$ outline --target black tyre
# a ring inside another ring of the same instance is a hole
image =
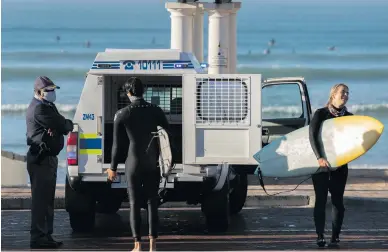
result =
[[[119,211],[119,210],[126,195],[126,190],[118,189],[109,189],[105,192],[107,193],[102,194],[103,197],[99,199],[96,208],[96,212],[106,214],[113,214]]]
[[[248,179],[247,174],[237,174],[235,180],[236,178],[236,182],[232,191],[229,196],[229,202],[230,214],[233,215],[239,213],[242,209],[244,207],[247,195],[248,187]]]
[[[229,181],[227,178],[222,189],[215,192],[211,192],[207,195],[205,197],[201,205],[202,212],[204,213],[206,220],[207,229],[211,232],[224,232],[228,229],[230,221],[229,194]]]
[[[72,228],[74,232],[80,233],[89,232],[93,231],[95,224],[95,212],[88,212],[90,213],[84,212],[69,212],[70,222],[71,228]]]
[[[65,208],[69,215],[70,219],[70,224],[74,232],[88,232],[93,230],[95,225],[95,212],[96,202],[92,193],[88,193],[87,191],[80,192],[75,190],[70,186],[69,182],[68,177],[66,177],[65,188]]]

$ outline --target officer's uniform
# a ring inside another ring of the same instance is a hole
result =
[[[73,130],[73,123],[69,120],[64,118],[58,111],[54,103],[39,99],[36,94],[28,108],[26,117],[27,131],[27,143],[30,147],[27,154],[27,169],[30,177],[32,198],[31,215],[31,228],[30,232],[31,236],[31,247],[39,248],[43,247],[54,248],[62,244],[53,240],[51,236],[53,232],[54,204],[57,174],[58,160],[57,156],[64,146],[64,135]],[[34,86],[35,91],[47,88],[58,88],[48,77],[38,77]],[[54,134],[54,136],[50,136],[47,131],[50,129]]]

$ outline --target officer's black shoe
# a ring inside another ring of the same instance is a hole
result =
[[[338,237],[334,238],[333,237],[328,245],[328,247],[333,248],[339,248],[339,243],[340,241]]]
[[[318,247],[322,248],[323,247],[326,245],[326,242],[323,234],[319,234],[321,235],[318,235],[317,242]]]
[[[48,240],[48,241],[53,242],[55,242],[57,245],[59,247],[63,245],[63,242],[62,241],[58,241],[54,240],[52,236],[50,235],[47,236]]]
[[[59,245],[54,241],[49,241],[45,240],[47,241],[39,241],[31,242],[30,244],[30,248],[33,249],[55,249],[59,247]]]

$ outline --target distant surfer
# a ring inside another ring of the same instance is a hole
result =
[[[85,44],[86,48],[90,48],[91,44],[92,43],[88,40],[86,40]]]
[[[275,39],[271,39],[268,43],[269,46],[274,46],[275,44]]]
[[[344,212],[345,210],[343,200],[344,192],[347,180],[348,172],[348,165],[346,164],[332,171],[329,169],[330,165],[324,156],[323,151],[318,143],[319,129],[324,121],[333,118],[352,115],[352,113],[348,112],[345,104],[347,103],[349,96],[349,88],[344,84],[340,83],[333,86],[330,92],[329,99],[325,107],[318,109],[315,113],[309,127],[309,137],[312,148],[317,159],[319,168],[323,169],[323,171],[312,175],[312,179],[316,198],[314,210],[314,220],[316,228],[317,238],[317,245],[320,247],[324,247],[326,243],[324,236],[325,218],[325,214],[328,192],[330,190],[332,206],[332,235],[329,247],[339,247],[339,237],[344,217]]]
[[[333,51],[337,49],[336,48],[335,46],[332,46],[328,48],[329,51]]]
[[[263,55],[264,53],[266,55],[271,53],[270,49],[266,49],[263,51]]]
[[[61,38],[60,37],[58,34],[56,37],[56,41],[59,42]]]

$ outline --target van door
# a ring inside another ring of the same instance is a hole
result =
[[[223,74],[219,75],[203,74],[185,74],[183,77],[183,164],[192,165],[229,163],[227,164],[244,164],[248,165],[257,163],[252,156],[261,149],[261,109],[260,105],[261,101],[261,75],[233,74]]]
[[[273,78],[264,81],[262,87],[262,135],[263,147],[275,139],[309,124],[312,116],[311,106],[306,83],[303,78]]]

